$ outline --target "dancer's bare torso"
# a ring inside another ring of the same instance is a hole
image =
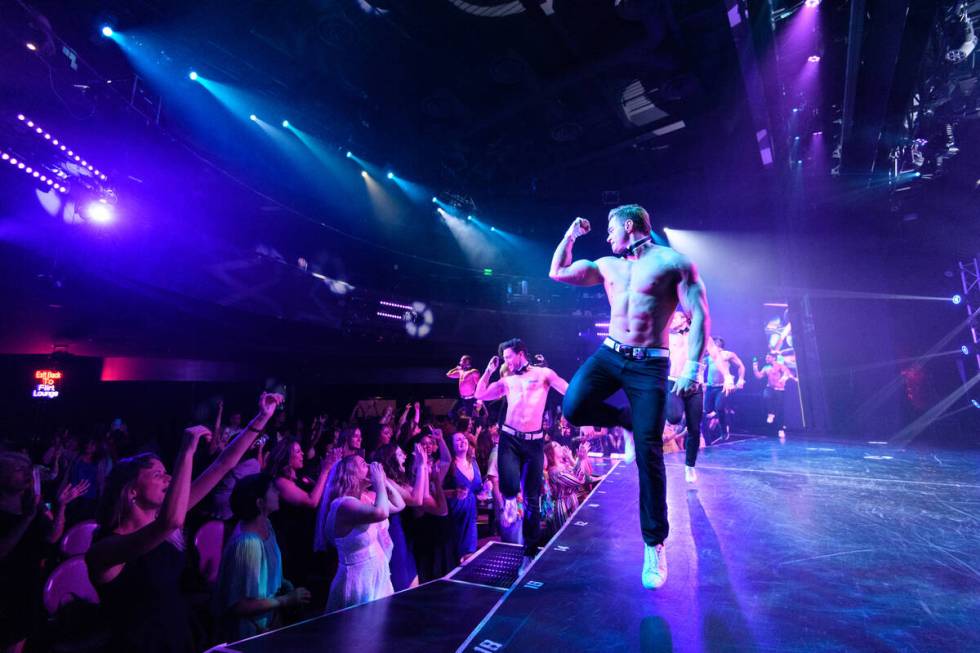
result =
[[[476,388],[480,375],[478,370],[474,368],[470,368],[460,373],[458,384],[459,390],[459,394],[461,398],[469,398],[474,396]]]
[[[611,308],[609,335],[617,341],[633,346],[665,348],[669,346],[668,330],[672,315],[678,304],[678,284],[682,281],[683,271],[689,264],[679,253],[669,247],[653,246],[635,260],[606,256],[595,261]]]
[[[536,431],[542,427],[542,419],[551,385],[551,380],[555,373],[548,368],[529,366],[523,374],[504,377],[499,381],[506,387],[507,410],[505,424],[517,430],[525,432]]]

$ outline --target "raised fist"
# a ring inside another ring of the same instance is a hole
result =
[[[487,373],[491,374],[496,371],[500,364],[499,356],[493,356],[489,361],[486,368]]]
[[[590,223],[585,218],[577,217],[572,223],[566,234],[574,240],[590,232],[591,228]]]

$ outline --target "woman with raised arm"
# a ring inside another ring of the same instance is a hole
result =
[[[151,454],[143,454],[120,461],[109,474],[98,512],[98,531],[86,558],[90,577],[98,592],[107,622],[113,625],[109,650],[116,652],[189,652],[195,649],[188,620],[187,604],[178,586],[185,556],[182,530],[187,512],[212,490],[219,480],[232,469],[265,426],[283,398],[277,394],[263,394],[259,401],[259,412],[246,428],[235,437],[208,468],[196,479],[192,479],[193,458],[199,442],[208,430],[201,425],[185,430],[171,478],[160,459]]]
[[[375,461],[381,463],[387,477],[398,491],[407,507],[420,508],[428,497],[429,479],[426,453],[419,443],[415,445],[411,473],[406,473],[406,462],[408,457],[402,449],[393,442],[382,447],[376,452]],[[404,521],[403,517],[406,513],[389,515],[389,532],[393,545],[393,550],[390,565],[393,588],[396,592],[418,585],[419,580],[414,555],[414,542],[409,528],[411,517]]]
[[[338,458],[329,454],[320,462],[319,471],[315,481],[302,475],[302,471],[305,461],[301,445],[296,440],[283,440],[274,448],[267,461],[265,471],[273,477],[280,496],[280,509],[272,515],[272,522],[280,539],[283,552],[284,574],[295,582],[310,587],[310,577],[314,570],[314,558],[309,544],[313,539],[316,511],[324,492],[330,467]]]
[[[393,483],[388,482],[380,463],[373,463],[369,466],[360,456],[352,455],[344,458],[334,466],[330,476],[327,493],[319,509],[314,549],[324,550],[329,542],[338,550],[339,566],[331,585],[326,608],[328,612],[389,596],[394,590],[391,582],[389,563],[392,552],[392,543],[387,531],[387,521],[390,514],[400,512],[405,505]]]

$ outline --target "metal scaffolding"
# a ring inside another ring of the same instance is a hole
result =
[[[963,289],[963,300],[968,314],[970,330],[978,372],[980,372],[980,333],[978,333],[978,316],[980,316],[980,264],[977,257],[967,261],[959,261],[959,267]]]

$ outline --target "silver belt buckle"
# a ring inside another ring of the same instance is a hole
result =
[[[636,360],[643,360],[646,356],[646,350],[643,348],[638,348],[634,350],[633,358]]]

